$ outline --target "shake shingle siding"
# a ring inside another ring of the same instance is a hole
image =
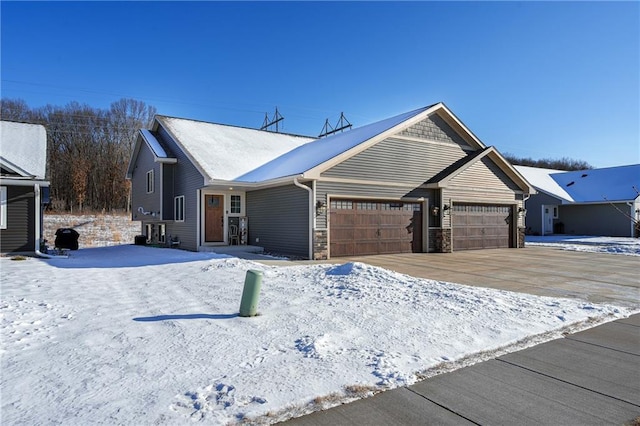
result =
[[[0,252],[4,253],[17,252],[29,252],[35,250],[35,241],[34,226],[35,222],[34,201],[35,199],[33,187],[23,186],[7,186],[7,228],[0,231]]]
[[[422,139],[450,143],[454,143],[462,145],[466,145],[466,143],[462,137],[456,132],[437,114],[433,114],[426,119],[408,128],[400,133],[400,135]]]
[[[309,193],[303,189],[292,185],[247,192],[246,201],[249,235],[249,244],[260,246],[271,252],[305,257],[309,256]]]

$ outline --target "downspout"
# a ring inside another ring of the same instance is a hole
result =
[[[298,177],[294,177],[293,181],[294,185],[298,187],[306,190],[309,194],[309,234],[308,239],[309,237],[309,259],[313,261],[313,235],[314,223],[315,217],[313,209],[314,209],[313,190],[307,186],[302,184],[298,181]]]
[[[34,199],[35,207],[35,254],[40,257],[49,259],[56,258],[68,258],[68,255],[51,255],[40,252],[40,246],[41,234],[40,230],[41,226],[40,220],[41,210],[40,202],[41,198],[40,185],[36,183],[34,186],[35,201]]]

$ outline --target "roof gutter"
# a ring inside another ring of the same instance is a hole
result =
[[[301,184],[298,180],[298,175],[293,180],[293,184],[298,187],[308,191],[309,195],[309,204],[308,208],[309,210],[309,222],[308,226],[309,230],[308,240],[309,248],[309,259],[312,260],[313,258],[313,229],[315,229],[315,217],[314,212],[313,189],[305,185]]]

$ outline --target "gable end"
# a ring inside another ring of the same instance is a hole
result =
[[[461,146],[470,148],[468,142],[437,114],[432,114],[425,119],[415,124],[400,132],[399,132],[398,136],[402,136],[414,139],[419,139],[447,143],[456,144]]]

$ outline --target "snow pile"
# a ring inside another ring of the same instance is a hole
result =
[[[271,423],[387,389],[410,384],[420,379],[509,351],[561,336],[562,332],[630,315],[632,311],[608,305],[596,305],[577,300],[540,297],[415,278],[359,263],[273,267],[218,255],[129,245],[79,250],[66,259],[12,261],[2,257],[2,299],[0,303],[2,348],[2,417],[5,424],[191,424],[195,421],[211,424],[243,422]],[[247,269],[264,271],[258,317],[242,318],[237,315]]]
[[[543,246],[556,247],[564,250],[588,252],[618,254],[636,256],[640,256],[640,239],[636,238],[622,237],[575,236],[571,235],[530,236],[526,235],[526,246]]]

